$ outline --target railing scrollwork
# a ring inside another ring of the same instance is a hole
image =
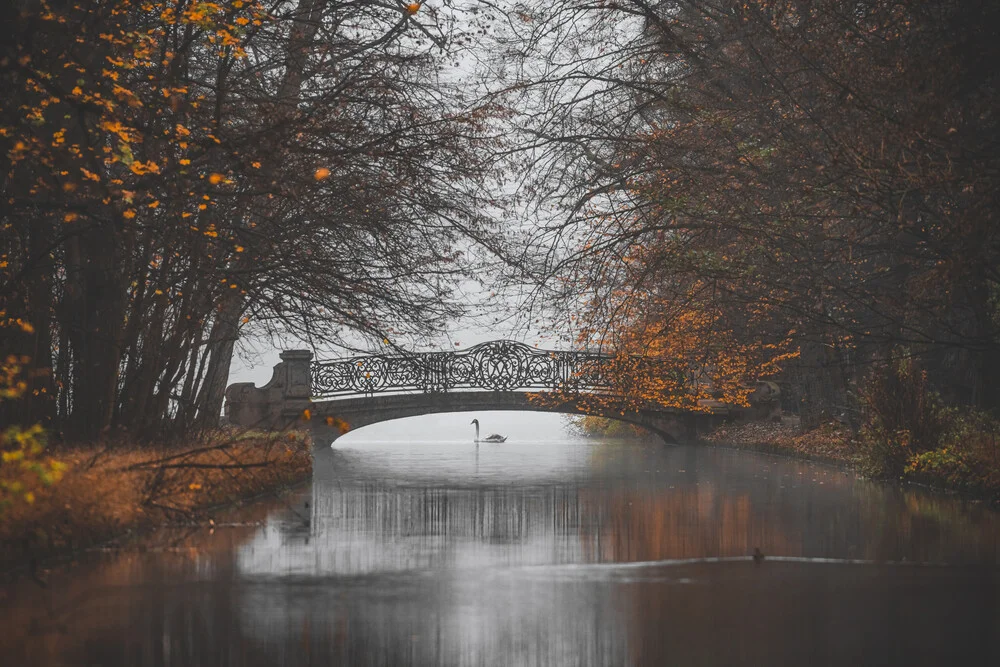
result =
[[[369,355],[312,364],[312,393],[315,398],[339,395],[418,391],[433,393],[459,389],[510,391],[535,389],[589,391],[609,388],[610,356],[590,352],[537,350],[517,341],[499,340],[480,344],[462,352],[434,352],[388,355]]]

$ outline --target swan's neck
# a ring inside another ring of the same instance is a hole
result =
[[[475,437],[475,441],[478,442],[480,438],[480,427],[478,422],[474,423],[476,435]]]

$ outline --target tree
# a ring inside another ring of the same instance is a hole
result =
[[[1000,407],[990,379],[998,371],[997,238],[995,219],[996,80],[985,59],[996,55],[996,8],[984,3],[871,2],[849,7],[837,2],[741,3],[697,0],[654,3],[630,0],[584,7],[564,2],[530,7],[508,33],[528,44],[512,91],[553,103],[530,105],[522,120],[532,143],[526,157],[540,166],[533,188],[562,209],[539,245],[560,239],[574,251],[551,259],[547,268],[571,304],[593,303],[587,327],[651,341],[645,321],[659,319],[668,330],[687,304],[711,322],[721,321],[747,349],[781,349],[786,338],[799,349],[807,422],[842,408],[856,376],[876,360],[900,354],[921,356],[930,367],[937,387],[955,401]],[[642,318],[620,317],[623,302],[644,313]],[[701,355],[712,346],[705,339],[693,348]]]
[[[259,334],[294,334],[314,344],[337,340],[345,327],[380,341],[391,335],[425,335],[461,310],[450,296],[452,284],[470,274],[476,246],[502,253],[501,230],[481,212],[490,173],[484,150],[494,144],[487,123],[492,109],[463,101],[456,87],[437,77],[449,22],[434,13],[378,3],[319,0],[274,3],[119,0],[96,4],[27,0],[5,17],[2,69],[6,96],[0,116],[4,160],[2,292],[7,315],[33,323],[34,335],[4,341],[32,358],[41,391],[15,418],[41,411],[70,438],[95,439],[115,425],[146,437],[215,423],[236,338],[249,327]]]

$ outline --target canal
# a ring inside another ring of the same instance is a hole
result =
[[[1000,665],[1000,515],[975,503],[865,481],[834,467],[727,449],[604,442],[561,437],[519,437],[497,446],[444,437],[367,439],[360,433],[317,455],[313,483],[299,493],[215,517],[217,524],[164,529],[129,548],[89,552],[76,567],[53,574],[45,590],[28,580],[6,587],[0,600],[0,651],[5,665],[255,665],[887,665]],[[756,547],[765,556],[759,564],[749,557]]]

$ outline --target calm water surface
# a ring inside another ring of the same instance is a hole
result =
[[[1000,663],[1000,523],[997,513],[953,499],[884,487],[824,466],[730,450],[586,442],[519,441],[496,446],[436,441],[344,444],[317,457],[312,487],[279,503],[262,504],[218,519],[219,527],[162,531],[138,547],[89,554],[86,563],[53,577],[47,590],[24,581],[1,590],[0,653],[4,665],[886,665],[996,665]],[[747,557],[756,546],[767,556],[759,566]]]

